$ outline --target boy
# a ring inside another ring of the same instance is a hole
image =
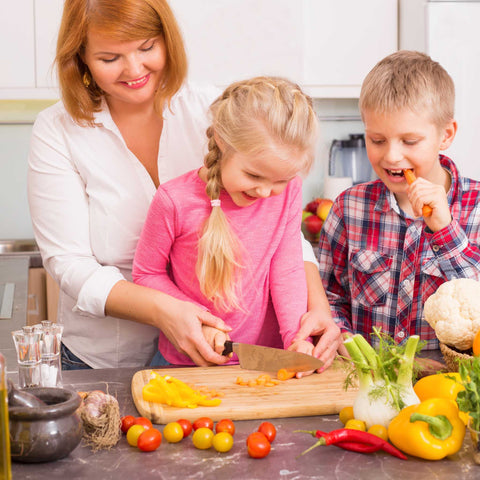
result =
[[[480,279],[480,183],[460,176],[453,161],[439,152],[447,149],[455,137],[457,126],[454,116],[454,84],[448,73],[427,55],[411,51],[399,51],[380,61],[367,76],[362,86],[359,105],[365,128],[367,153],[378,180],[354,186],[340,195],[335,202],[321,232],[319,243],[320,271],[335,320],[344,332],[362,333],[368,340],[374,326],[389,334],[398,342],[413,334],[418,334],[427,342],[426,349],[437,349],[438,343],[434,331],[423,319],[423,303],[445,281],[461,277]],[[404,175],[404,168],[413,170],[417,179],[409,185]],[[431,207],[431,214],[422,216],[423,205]]]

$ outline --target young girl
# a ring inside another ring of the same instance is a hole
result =
[[[182,300],[193,302],[219,316],[232,328],[229,336],[235,341],[312,353],[313,345],[304,339],[292,343],[307,307],[307,291],[299,231],[301,219],[301,181],[297,174],[307,172],[313,160],[317,129],[317,120],[311,101],[295,84],[280,78],[259,77],[232,84],[211,106],[212,125],[207,129],[209,148],[202,167],[160,186],[151,205],[136,251],[133,267],[133,278],[136,283],[162,291]],[[162,332],[159,341],[159,350],[166,361],[173,364],[193,364],[189,358],[176,350]],[[221,353],[227,334],[212,327],[204,326],[204,334],[216,351]]]

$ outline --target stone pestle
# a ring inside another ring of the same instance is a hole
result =
[[[7,381],[8,385],[8,400],[9,406],[35,407],[42,407],[47,405],[45,402],[36,396],[24,390],[16,388],[10,379]]]

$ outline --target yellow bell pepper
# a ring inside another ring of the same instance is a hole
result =
[[[446,398],[455,401],[459,392],[465,389],[461,382],[461,378],[458,372],[451,373],[442,373],[425,376],[417,381],[414,386],[414,390],[421,402],[430,398]],[[459,411],[459,415],[466,426],[468,423],[469,416],[468,412]]]
[[[200,405],[203,406],[216,406],[220,404],[221,400],[217,398],[211,399],[197,391],[193,389],[183,382],[169,375],[161,376],[153,372],[152,377],[149,382],[143,387],[142,392],[143,399],[150,402],[168,404],[166,405],[183,408],[195,408]]]
[[[452,400],[441,398],[430,398],[419,404],[403,408],[391,422],[388,428],[388,436],[391,442],[404,453],[428,460],[438,460],[458,452],[462,445],[465,433],[465,425],[458,415],[458,405]]]

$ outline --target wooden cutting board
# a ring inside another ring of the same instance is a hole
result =
[[[205,386],[224,393],[221,404],[215,407],[179,408],[157,403],[143,401],[142,389],[151,378],[152,369],[135,372],[131,386],[134,403],[140,415],[150,419],[154,424],[163,424],[183,418],[192,421],[206,415],[216,421],[225,418],[236,420],[258,419],[336,414],[344,407],[352,405],[357,392],[356,388],[344,389],[345,372],[340,368],[331,368],[320,374],[314,374],[301,379],[292,378],[273,387],[255,386],[257,387],[242,386],[234,383],[239,375],[246,380],[256,379],[262,372],[241,369],[237,364],[231,366],[179,368],[175,369],[158,369],[152,370],[161,375],[170,375],[196,387]]]

